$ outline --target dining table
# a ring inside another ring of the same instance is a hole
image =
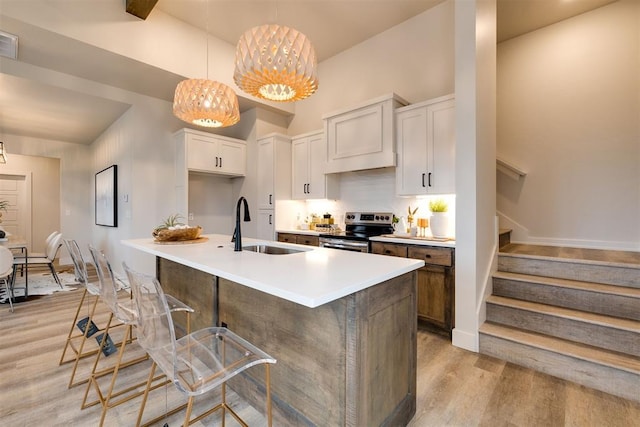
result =
[[[21,236],[10,235],[0,240],[0,245],[1,245],[9,249],[13,252],[19,250],[20,252],[20,257],[24,256],[25,263],[24,261],[25,293],[24,298],[26,299],[28,296],[28,243],[27,239]],[[15,281],[15,265],[14,268],[14,272],[11,283],[11,292],[13,293]]]

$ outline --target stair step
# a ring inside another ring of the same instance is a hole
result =
[[[640,402],[640,358],[608,351],[594,347],[570,342],[561,339],[525,331],[519,329],[487,322],[480,327],[480,353],[485,354],[599,390],[628,399]]]
[[[576,310],[492,295],[487,300],[487,320],[493,322],[523,329],[601,348],[624,353],[640,357],[640,322]]]
[[[589,259],[578,259],[515,253],[499,252],[498,257],[498,267],[499,271],[557,278],[628,287],[640,288],[640,264],[621,262],[613,262]]]
[[[551,305],[635,320],[640,320],[640,289],[580,281],[497,271],[493,276],[493,294],[495,295]]]

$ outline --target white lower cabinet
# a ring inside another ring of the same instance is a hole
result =
[[[396,194],[402,196],[433,194],[455,194],[455,100],[453,94],[401,108],[396,110],[396,129],[398,162],[396,170]]]

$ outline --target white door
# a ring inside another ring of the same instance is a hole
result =
[[[26,238],[29,247],[31,240],[31,208],[30,175],[15,174],[0,174],[0,200],[5,200],[9,202],[6,212],[0,211],[2,214],[0,226],[8,233]]]

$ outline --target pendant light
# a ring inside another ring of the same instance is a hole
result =
[[[208,21],[209,9],[207,1],[207,27],[206,31],[207,39],[207,79],[189,79],[181,81],[177,86],[174,94],[173,111],[175,116],[186,122],[205,127],[224,127],[236,124],[240,118],[238,101],[235,92],[225,84],[208,79],[209,67],[209,44]]]
[[[237,43],[235,63],[234,82],[245,92],[256,97],[273,101],[296,101],[309,97],[318,89],[317,66],[317,61],[314,47],[306,36],[293,28],[272,24],[255,27],[245,32]]]
[[[239,107],[237,97],[233,90],[222,83],[206,79],[186,79],[177,84],[174,97],[173,112],[175,116],[186,122],[205,127],[224,127],[236,124],[239,120]]]

